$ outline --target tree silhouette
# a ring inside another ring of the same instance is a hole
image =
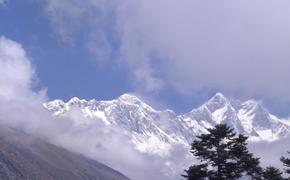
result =
[[[290,174],[290,158],[287,158],[283,156],[282,155],[281,159],[280,159],[284,166],[286,167],[285,172],[288,174]],[[290,154],[290,152],[287,153]],[[290,177],[288,178],[289,180],[290,178]]]
[[[278,169],[274,167],[270,166],[266,168],[263,173],[263,180],[282,180],[284,179],[282,175],[282,172]]]
[[[260,179],[262,174],[262,169],[259,165],[259,159],[253,157],[253,154],[248,152],[246,141],[248,137],[241,135],[237,135],[234,130],[225,124],[219,124],[213,128],[209,128],[207,134],[202,134],[199,136],[193,142],[191,145],[191,152],[200,162],[200,164],[191,166],[187,171],[185,169],[186,175],[181,175],[188,180],[200,180],[205,179],[216,180],[237,179],[243,176],[247,176],[256,179]]]

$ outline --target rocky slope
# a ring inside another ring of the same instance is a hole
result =
[[[43,179],[48,180],[52,179],[65,180],[77,180],[81,179],[88,180],[128,180],[125,176],[118,172],[96,161],[90,160],[80,155],[72,153],[43,141],[18,130],[8,128],[0,127],[0,179],[5,180],[36,180]]]

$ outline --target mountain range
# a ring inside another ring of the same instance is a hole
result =
[[[153,154],[165,155],[170,151],[170,147],[175,144],[181,144],[187,147],[196,136],[202,133],[206,133],[207,129],[221,123],[225,123],[231,126],[236,132],[249,136],[249,141],[266,141],[270,142],[285,138],[290,136],[290,123],[272,114],[257,101],[252,99],[245,101],[226,97],[221,93],[217,93],[202,105],[185,114],[177,114],[171,110],[157,110],[145,103],[136,96],[129,94],[125,94],[113,100],[106,101],[86,100],[75,97],[66,102],[59,100],[55,100],[45,103],[44,107],[51,112],[54,117],[68,117],[71,111],[77,110],[83,118],[78,119],[73,122],[77,125],[94,125],[93,121],[99,121],[103,123],[108,127],[113,126],[117,127],[130,138],[136,149],[141,152]]]

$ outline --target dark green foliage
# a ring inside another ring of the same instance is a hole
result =
[[[191,180],[199,180],[203,179],[207,177],[208,169],[207,171],[207,166],[206,164],[203,164],[199,165],[194,165],[188,168],[190,169],[184,171],[188,174],[186,175],[181,175],[184,177]]]
[[[263,175],[263,180],[283,180],[282,172],[278,169],[274,167],[270,166],[271,167],[268,167],[264,170]]]
[[[248,138],[242,135],[237,135],[233,130],[233,129],[224,124],[220,124],[211,129],[208,129],[209,133],[198,136],[197,135],[197,139],[193,141],[191,149],[191,153],[195,156],[201,161],[200,165],[191,166],[188,170],[184,171],[188,174],[183,176],[188,180],[205,179],[216,180],[237,179],[245,175],[246,175],[254,179],[260,179],[262,173],[262,169],[259,165],[259,159],[252,156],[254,155],[248,152],[246,140]]]
[[[284,166],[288,168],[285,170],[287,174],[290,174],[290,159],[283,156],[282,155],[281,159],[280,159]],[[290,154],[290,152],[287,153]]]
[[[287,158],[283,156],[282,155],[281,159],[280,159],[283,164],[286,168],[285,171],[289,176],[290,174],[290,158]],[[286,178],[290,180],[290,177]],[[290,154],[290,152],[287,153]]]

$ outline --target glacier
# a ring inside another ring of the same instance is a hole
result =
[[[153,108],[144,102],[136,96],[129,94],[125,94],[115,99],[107,101],[86,100],[75,97],[67,102],[60,100],[55,100],[45,103],[44,106],[54,117],[68,117],[73,110],[78,110],[84,118],[75,118],[73,123],[77,126],[87,125],[88,126],[93,126],[95,121],[101,121],[106,126],[118,126],[124,134],[130,138],[136,150],[144,153],[155,154],[161,156],[167,156],[173,146],[178,145],[189,147],[194,138],[201,133],[207,133],[207,129],[221,123],[225,123],[231,126],[236,132],[249,136],[249,141],[256,142],[262,141],[271,142],[290,137],[290,123],[272,114],[257,101],[252,99],[245,101],[227,97],[221,93],[217,93],[205,103],[189,112],[181,115],[176,114],[173,110],[164,110],[160,111]]]

